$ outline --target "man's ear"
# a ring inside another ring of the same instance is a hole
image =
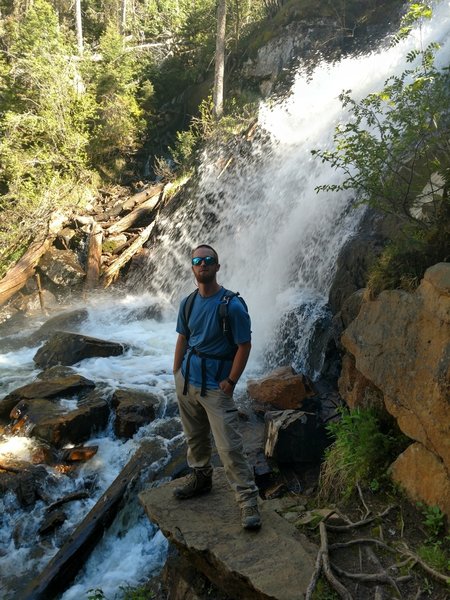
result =
[[[216,271],[219,271],[220,269],[220,264],[217,264],[217,268]]]

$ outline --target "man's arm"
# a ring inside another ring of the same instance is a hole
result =
[[[231,370],[228,378],[236,383],[242,374],[248,361],[251,349],[251,342],[250,341],[238,345],[237,351],[233,361]],[[225,379],[219,383],[220,389],[226,394],[231,396],[233,392],[234,386]]]
[[[176,343],[174,356],[173,371],[174,373],[180,369],[182,364],[187,345],[187,340],[185,336],[179,333]]]

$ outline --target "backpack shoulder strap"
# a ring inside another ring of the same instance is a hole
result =
[[[238,292],[234,292],[225,289],[223,294],[221,303],[219,305],[219,317],[223,333],[226,337],[231,346],[236,346],[231,329],[228,316],[229,304],[234,297],[237,297],[241,302],[247,312],[248,310],[247,305],[243,299]]]
[[[198,289],[196,289],[186,298],[183,309],[183,313],[186,326],[188,332],[187,339],[188,341],[190,336],[189,323],[189,319],[192,312],[194,302],[196,297],[198,293]]]

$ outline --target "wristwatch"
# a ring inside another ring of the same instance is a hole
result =
[[[227,381],[233,388],[236,384],[237,383],[232,380],[232,378],[231,380],[228,376]]]

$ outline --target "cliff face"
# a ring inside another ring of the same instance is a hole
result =
[[[351,407],[362,406],[381,401],[389,413],[395,417],[400,428],[413,442],[391,467],[392,477],[403,486],[410,497],[439,507],[450,516],[450,418],[449,414],[450,394],[450,263],[440,263],[427,270],[419,288],[413,293],[397,290],[382,292],[376,300],[363,302],[359,313],[343,333],[341,340],[347,354],[344,358],[339,387],[342,396]]]

